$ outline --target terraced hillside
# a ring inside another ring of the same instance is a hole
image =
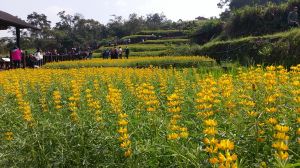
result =
[[[142,31],[134,35],[122,37],[121,40],[122,45],[117,45],[123,47],[121,48],[129,47],[130,51],[130,56],[164,56],[169,55],[170,51],[175,47],[182,45],[188,44],[189,43],[188,36],[186,31],[176,30],[156,30],[152,31]],[[97,57],[100,57],[103,50],[107,48],[111,48],[113,46],[102,46],[99,50],[98,49],[94,55]]]

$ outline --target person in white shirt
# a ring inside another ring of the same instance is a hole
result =
[[[34,55],[34,57],[36,61],[35,66],[40,67],[42,65],[43,55],[40,48],[37,48],[37,50]]]
[[[122,59],[122,53],[123,51],[121,47],[119,47],[118,52],[119,58]]]

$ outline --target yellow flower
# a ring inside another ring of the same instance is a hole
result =
[[[130,140],[126,140],[120,144],[120,147],[124,149],[128,147],[130,147],[128,146],[132,143],[131,142]]]
[[[128,125],[128,121],[127,121],[123,119],[119,121],[118,120],[118,124],[121,126],[125,126]]]
[[[277,130],[279,132],[288,132],[289,131],[289,127],[288,126],[277,125],[275,126],[275,130]]]
[[[274,66],[269,66],[265,68],[268,70],[266,71],[275,71],[276,69],[276,67]]]
[[[5,140],[9,141],[13,140],[13,132],[6,132],[4,133],[5,137]]]
[[[57,109],[61,109],[63,107],[60,105],[56,105],[55,108]]]
[[[170,140],[174,140],[179,138],[179,135],[176,133],[173,133],[169,134],[167,139]]]
[[[217,164],[219,162],[218,158],[214,157],[212,158],[210,158],[209,161],[211,164]]]
[[[179,136],[182,138],[187,138],[189,135],[189,133],[187,132],[181,132]]]
[[[71,114],[71,118],[73,122],[77,122],[78,120],[78,114],[76,112],[72,112]]]
[[[209,146],[205,148],[204,151],[206,151],[208,153],[212,153],[213,154],[218,152],[218,147],[214,146]]]
[[[205,119],[204,124],[207,126],[212,127],[216,127],[217,125],[217,121],[210,119],[206,120]]]
[[[119,128],[118,132],[121,134],[123,134],[128,132],[127,128],[123,127]]]
[[[103,118],[98,116],[96,118],[97,123],[98,122],[104,121],[103,120]]]
[[[269,118],[267,121],[267,123],[274,125],[278,123],[277,119],[275,118]]]
[[[266,108],[266,112],[270,113],[274,113],[277,112],[277,108],[271,107],[273,108]]]
[[[203,132],[204,134],[213,135],[217,134],[218,132],[215,127],[210,127],[206,128]]]
[[[125,133],[120,137],[119,138],[120,141],[125,141],[129,139],[129,135],[126,133]]]
[[[220,163],[224,163],[226,161],[226,157],[221,153],[218,154],[219,161]]]
[[[282,141],[278,141],[274,143],[273,142],[272,147],[277,149],[279,150],[286,151],[288,150],[288,146]]]
[[[156,108],[150,107],[148,107],[147,110],[149,112],[155,112],[156,110]]]
[[[226,161],[228,162],[232,162],[237,160],[237,155],[235,154],[231,155],[230,152],[226,152],[225,157],[226,155]]]
[[[175,115],[173,115],[172,118],[173,119],[177,120],[182,118],[182,116],[177,114]]]
[[[280,159],[283,160],[287,160],[289,156],[288,152],[280,151],[277,153],[276,152],[276,156]]]
[[[259,114],[257,112],[251,111],[249,112],[247,112],[249,116],[254,117],[255,117]]]
[[[260,165],[261,168],[267,168],[267,166],[266,162],[261,162]]]
[[[206,138],[204,138],[203,142],[207,145],[218,144],[218,140],[214,138],[210,139]]]
[[[233,150],[234,148],[234,143],[229,140],[230,139],[224,139],[226,140],[221,140],[219,144],[218,143],[218,148],[224,150]]]
[[[125,157],[127,158],[131,156],[132,154],[132,150],[131,149],[127,149],[127,150],[124,154]]]
[[[168,102],[169,101],[178,100],[179,98],[180,97],[176,94],[173,94],[167,97]]]
[[[180,107],[171,107],[173,108],[169,108],[168,111],[172,113],[178,113],[182,110],[181,109]]]
[[[117,116],[119,116],[119,118],[127,118],[129,116],[125,113],[121,113]]]
[[[288,140],[289,139],[289,135],[288,137],[285,133],[277,132],[279,133],[274,134],[274,138],[282,140]]]

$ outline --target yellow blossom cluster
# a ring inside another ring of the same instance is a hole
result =
[[[137,96],[142,102],[141,102],[143,107],[144,107],[146,111],[151,113],[156,112],[157,112],[158,109],[160,104],[156,95],[154,86],[148,83],[142,83],[141,85],[136,88]]]
[[[68,98],[69,102],[68,104],[70,113],[72,114],[70,114],[71,120],[75,123],[77,123],[79,121],[78,112],[80,96],[80,86],[78,82],[79,81],[73,80],[71,82],[71,90],[72,94],[71,97]]]
[[[60,92],[57,90],[53,92],[53,98],[54,106],[56,110],[60,110],[62,108],[61,101],[62,98]]]
[[[276,149],[276,154],[275,152],[276,157],[277,157],[282,160],[287,160],[289,156],[288,152],[287,152],[289,148],[288,149],[288,144],[289,136],[287,134],[288,130],[289,132],[289,128],[288,126],[280,125],[276,125],[275,128],[276,133],[274,135],[275,142],[273,142],[272,147]]]
[[[109,84],[108,87],[108,92],[107,99],[111,106],[113,110],[113,112],[117,114],[118,116],[118,130],[119,136],[120,146],[124,151],[124,155],[125,157],[129,157],[132,155],[131,142],[130,137],[128,133],[128,114],[127,114],[123,111],[122,102],[122,96],[121,91],[115,88],[114,87],[113,85]]]
[[[168,140],[174,140],[182,138],[187,138],[189,134],[188,133],[188,129],[179,125],[179,122],[182,117],[181,114],[181,104],[183,103],[180,97],[180,96],[175,93],[167,97],[168,103],[167,102],[168,107],[168,111],[171,115],[171,120],[169,126],[170,132],[172,133],[168,134]]]

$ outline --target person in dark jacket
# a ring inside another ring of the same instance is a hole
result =
[[[298,16],[299,18],[298,13],[298,8],[296,5],[293,10],[294,11],[289,12],[288,19],[288,23],[290,27],[299,27],[299,21]]]
[[[125,52],[125,56],[128,60],[129,54],[130,52],[128,47],[126,45]]]

